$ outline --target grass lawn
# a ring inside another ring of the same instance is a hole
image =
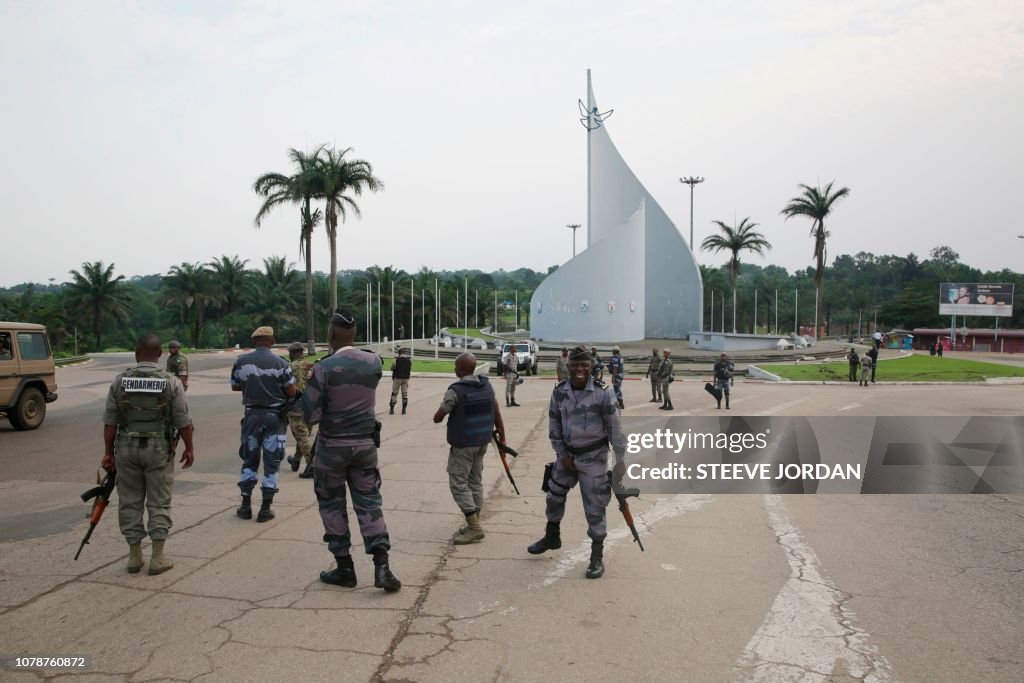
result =
[[[458,328],[450,327],[446,329],[453,335],[460,336],[469,336],[475,338],[486,338],[478,328]]]
[[[445,360],[413,359],[412,372],[450,373],[454,376],[454,360]],[[393,358],[387,357],[383,357],[383,369],[389,372]],[[325,351],[312,358],[314,361],[327,355],[329,353]]]
[[[1024,377],[1024,368],[969,360],[914,355],[908,358],[884,360],[880,363],[876,372],[876,381],[982,381],[987,378],[1004,377]],[[848,362],[842,361],[822,364],[781,365],[777,364],[758,366],[787,380],[848,381]]]

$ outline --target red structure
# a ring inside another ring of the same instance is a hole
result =
[[[951,343],[949,328],[915,328],[913,332],[915,349],[926,350],[939,339],[946,350],[1016,353],[1024,353],[1024,330],[1011,329],[971,328],[965,329],[957,328],[955,340]]]

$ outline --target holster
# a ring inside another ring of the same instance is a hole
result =
[[[552,476],[553,470],[555,464],[554,462],[550,462],[544,465],[544,470],[541,489],[545,493],[549,491],[549,482]]]

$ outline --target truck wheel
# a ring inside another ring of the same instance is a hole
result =
[[[46,411],[46,404],[42,392],[35,388],[28,388],[21,395],[15,408],[8,415],[11,424],[17,430],[30,430],[38,428],[43,422]]]

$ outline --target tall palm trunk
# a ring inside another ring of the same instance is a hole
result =
[[[818,230],[816,238],[816,256],[817,260],[816,265],[815,279],[816,293],[815,305],[814,336],[816,342],[819,335],[818,319],[819,313],[822,309],[823,295],[823,284],[825,268],[825,231],[823,221],[819,219],[818,226]]]
[[[313,283],[311,259],[311,239],[313,227],[310,206],[310,198],[306,196],[303,217],[303,238],[305,254],[305,272],[306,280],[305,284],[306,306],[306,326],[308,345],[308,353],[311,355],[315,354],[315,344],[313,312]]]
[[[101,332],[102,326],[101,315],[98,303],[93,305],[93,328],[97,352],[102,352],[101,339]]]
[[[331,314],[337,309],[337,253],[336,249],[337,227],[337,215],[333,202],[329,202],[327,206],[326,217],[326,225],[328,234],[330,254],[329,297]]]

